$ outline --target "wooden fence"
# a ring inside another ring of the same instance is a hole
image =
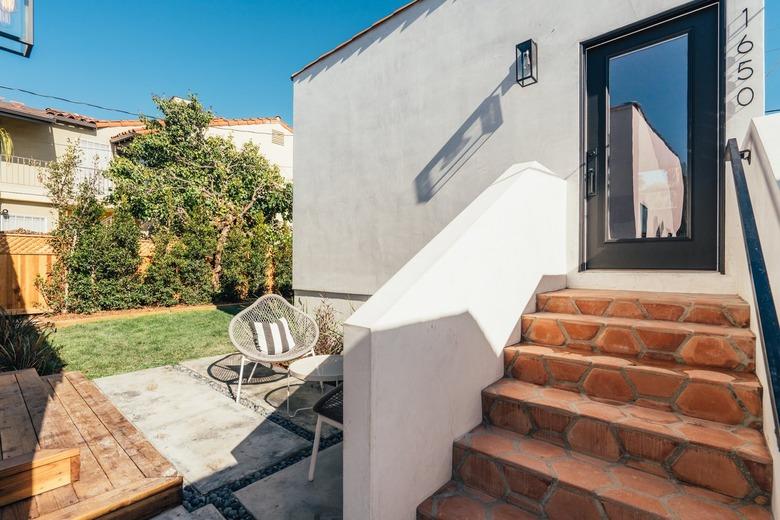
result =
[[[0,233],[0,306],[9,312],[21,314],[47,312],[47,308],[40,292],[36,286],[36,280],[39,276],[44,277],[49,273],[56,258],[49,242],[50,235],[43,235],[16,233]],[[152,254],[152,246],[150,241],[142,241],[141,246],[142,265],[148,264]]]
[[[47,235],[15,234],[0,234],[0,306],[13,313],[23,313],[42,312],[46,310],[45,304],[41,295],[35,284],[36,279],[39,275],[44,276],[50,271],[55,257],[49,244]]]

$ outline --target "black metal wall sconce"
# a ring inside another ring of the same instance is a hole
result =
[[[530,39],[521,43],[516,46],[516,79],[517,83],[524,87],[538,82],[538,72],[537,45],[535,41]]]

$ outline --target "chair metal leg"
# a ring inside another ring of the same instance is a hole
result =
[[[240,398],[243,376],[245,360],[245,356],[242,356],[239,377],[238,387],[236,395],[236,402],[239,402]]]
[[[252,380],[254,374],[259,362],[255,362],[252,370],[248,379],[247,380],[248,382]]]
[[[321,416],[318,416],[313,444],[312,454],[310,464],[308,479],[310,482],[314,480],[314,475],[316,466],[316,462],[318,454],[320,442],[322,422]]]
[[[288,367],[287,378],[287,393],[286,404],[288,418],[290,415],[290,381],[291,377],[290,372]]]

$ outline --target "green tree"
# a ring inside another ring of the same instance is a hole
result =
[[[281,214],[283,220],[291,217],[291,186],[281,175],[277,166],[270,164],[255,145],[249,143],[237,149],[230,139],[205,135],[213,114],[202,106],[196,97],[190,96],[187,100],[154,98],[155,102],[163,116],[160,120],[144,120],[148,132],[136,136],[111,165],[109,175],[116,184],[114,201],[126,205],[136,218],[149,224],[152,234],[169,237],[183,237],[189,230],[206,227],[211,231],[205,234],[213,239],[213,248],[205,254],[210,271],[211,288],[215,292],[221,291],[226,249],[236,230],[247,232]],[[182,242],[167,240],[165,248],[170,252],[182,247]]]
[[[48,306],[55,312],[91,312],[107,309],[118,309],[138,306],[141,302],[139,267],[140,263],[140,229],[130,214],[121,207],[116,208],[112,217],[98,196],[98,174],[84,175],[79,173],[80,151],[74,146],[69,146],[61,157],[49,165],[41,177],[57,215],[57,224],[51,235],[50,243],[57,257],[47,278],[36,281]]]
[[[95,206],[92,202],[96,197],[93,184],[88,182],[77,182],[76,173],[81,157],[79,150],[71,144],[62,156],[51,163],[41,175],[41,180],[47,191],[53,207],[57,214],[57,225],[51,233],[50,243],[56,258],[51,270],[46,279],[38,279],[37,284],[48,306],[56,312],[68,312],[70,308],[70,275],[71,257],[82,231],[97,218]]]

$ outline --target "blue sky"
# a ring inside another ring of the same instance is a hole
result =
[[[765,34],[766,54],[766,87],[767,93],[766,110],[780,110],[780,3],[776,0],[765,0],[766,4]]]
[[[218,114],[228,117],[243,117],[279,115],[292,122],[292,87],[289,77],[292,72],[403,4],[408,0],[274,0],[164,0],[105,1],[83,0],[47,0],[36,3],[36,44],[30,60],[0,52],[0,85],[12,86],[136,112],[153,113],[151,94],[168,96],[195,93]],[[767,0],[767,109],[780,108],[780,2]],[[125,116],[57,101],[41,99],[24,94],[0,90],[0,96],[40,107],[51,106],[105,118],[120,118]]]
[[[292,123],[292,86],[289,75],[307,63],[382,17],[404,4],[408,0],[252,0],[117,0],[96,2],[92,0],[44,0],[35,3],[35,45],[29,60],[0,51],[0,84],[131,111],[153,113],[152,95],[183,95],[193,91],[218,114],[226,117],[281,116]],[[104,118],[123,118],[127,116],[1,90],[0,96],[40,107],[51,106]]]

